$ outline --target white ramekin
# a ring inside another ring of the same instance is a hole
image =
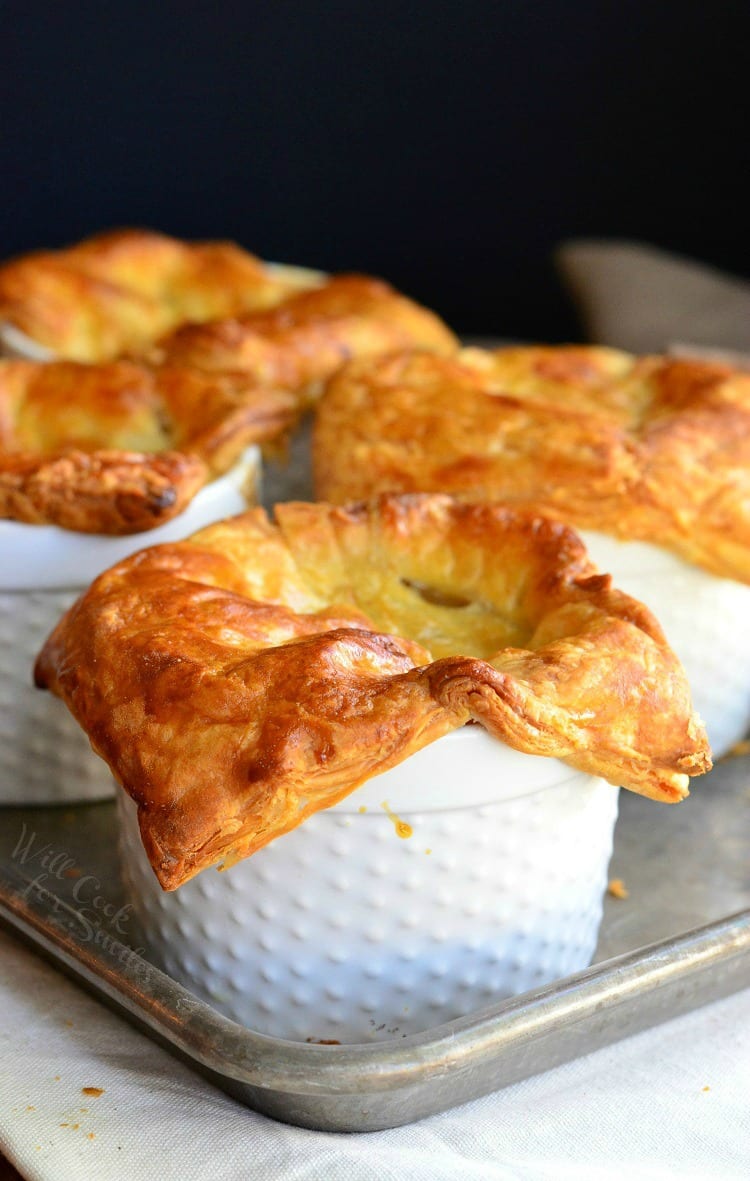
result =
[[[96,576],[111,565],[146,546],[185,537],[209,523],[244,510],[259,495],[260,449],[251,445],[228,473],[202,488],[182,514],[150,532],[117,537],[82,534],[51,526],[36,526],[0,520],[0,798],[0,804],[51,804],[107,798],[114,794],[109,767],[92,752],[87,739],[62,702],[49,693],[33,688],[32,673],[35,658],[59,618]]]
[[[45,346],[38,343],[12,324],[5,322],[0,322],[0,357],[46,362],[56,359],[53,351]]]
[[[582,969],[591,961],[597,938],[618,803],[618,789],[554,760],[522,754],[493,739],[479,726],[470,725],[433,743],[392,770],[372,779],[335,807],[313,815],[298,828],[225,871],[206,870],[173,892],[162,892],[140,842],[135,804],[119,790],[121,868],[139,939],[149,958],[223,1013],[260,1032],[293,1040],[325,1040],[355,1043],[398,1038],[428,1028]],[[402,825],[408,825],[412,835],[398,836]]]
[[[750,586],[730,579],[722,579],[685,561],[661,547],[642,542],[624,541],[597,532],[578,530],[590,555],[600,569],[612,574],[616,587],[646,604],[658,619],[669,643],[685,668],[695,708],[704,721],[714,758],[719,758],[747,734],[750,724]]]

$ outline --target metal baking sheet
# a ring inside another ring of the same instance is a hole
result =
[[[581,973],[432,1030],[395,1041],[358,1046],[328,1046],[288,1042],[258,1034],[227,1019],[150,964],[127,943],[127,921],[115,919],[123,903],[116,857],[115,810],[111,802],[55,808],[7,808],[0,810],[0,919],[55,963],[224,1090],[256,1110],[289,1123],[325,1130],[366,1131],[404,1124],[460,1104],[594,1050],[750,984],[750,758],[728,758],[697,784],[689,800],[671,809],[623,792],[611,871],[628,888],[628,898],[608,896],[594,965]]]

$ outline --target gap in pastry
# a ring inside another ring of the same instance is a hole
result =
[[[362,612],[375,630],[416,642],[433,659],[460,654],[485,660],[502,648],[528,646],[540,619],[534,588],[540,578],[549,576],[549,568],[541,566],[536,542],[518,542],[502,514],[480,528],[477,513],[469,507],[451,509],[439,498],[416,498],[330,509],[294,502],[275,506],[275,524],[261,533],[263,547],[284,545],[284,554],[277,554],[277,570],[284,570],[281,582],[254,587],[252,593],[279,595],[282,601],[294,601],[297,610],[314,611],[331,604],[352,606]],[[257,569],[258,542],[242,557],[245,570]],[[489,555],[492,550],[504,554],[502,564]]]
[[[403,585],[416,591],[425,602],[435,605],[459,609],[470,605],[471,599],[410,579],[402,578],[401,581]]]
[[[353,588],[357,604],[373,621],[379,630],[388,630],[418,643],[429,651],[433,659],[462,652],[466,655],[485,659],[502,648],[527,645],[533,630],[524,619],[515,617],[495,604],[454,592],[433,584],[402,576],[395,570],[378,578],[377,587],[366,585]]]

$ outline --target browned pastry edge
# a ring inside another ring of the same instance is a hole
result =
[[[95,365],[61,362],[0,361],[0,517],[30,524],[53,524],[75,531],[102,534],[124,534],[150,530],[181,513],[204,484],[228,470],[248,445],[281,438],[296,418],[296,401],[288,392],[260,389],[243,375],[198,373],[174,367],[153,368],[126,361]],[[130,445],[111,446],[117,437],[132,441]]]
[[[61,358],[97,363],[149,347],[159,337],[184,322],[200,322],[249,310],[269,307],[299,290],[299,272],[285,276],[284,268],[272,268],[231,241],[188,242],[152,231],[134,228],[106,231],[64,249],[35,251],[0,265],[0,323],[7,322]]]
[[[334,376],[317,408],[313,442],[315,492],[317,497],[338,503],[383,492],[444,491],[460,497],[509,500],[532,504],[578,527],[658,544],[719,576],[750,582],[750,375],[711,363],[656,357],[636,358],[616,350],[582,346],[529,347],[486,351],[467,348],[455,358],[406,355],[352,362]]]
[[[294,295],[269,310],[216,320],[210,323],[186,325],[161,340],[150,354],[155,360],[213,371],[230,369],[243,371],[260,383],[297,392],[304,404],[315,401],[326,381],[350,358],[378,355],[408,348],[452,355],[458,348],[457,338],[433,311],[414,302],[380,279],[361,275],[334,275],[317,288]]]
[[[62,697],[136,803],[145,848],[163,888],[172,889],[208,865],[243,858],[434,740],[471,720],[517,750],[549,756],[663,802],[675,802],[687,794],[688,778],[711,767],[705,733],[691,706],[686,678],[653,616],[643,605],[612,588],[610,576],[597,574],[573,530],[536,514],[503,506],[459,503],[443,496],[388,497],[346,508],[296,502],[277,506],[274,523],[260,508],[204,530],[186,542],[150,548],[101,575],[54,630],[36,662],[36,682]]]
[[[183,511],[207,479],[206,465],[198,457],[172,453],[152,454],[99,451],[88,453],[72,450],[44,461],[27,457],[7,457],[0,459],[0,518],[10,518],[26,524],[54,524],[73,531],[115,535],[146,531],[169,520]]]

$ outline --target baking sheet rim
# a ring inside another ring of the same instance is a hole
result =
[[[407,1123],[458,1105],[551,1068],[750,985],[750,909],[594,965],[561,981],[435,1028],[394,1041],[334,1046],[290,1042],[249,1030],[224,1017],[125,945],[103,948],[77,942],[60,918],[75,921],[75,913],[63,900],[40,899],[27,889],[31,879],[6,866],[0,868],[0,922],[27,940],[172,1050],[209,1074],[213,1082],[256,1109],[298,1125],[338,1131],[365,1131]],[[410,1091],[422,1092],[416,1105],[402,1099]],[[589,1034],[586,1045],[578,1046],[572,1032]],[[379,1110],[378,1097],[388,1096],[388,1112]],[[360,1117],[349,1110],[352,1099],[362,1106]],[[507,1077],[502,1078],[503,1054],[509,1059]],[[124,967],[117,961],[123,950],[128,952]],[[451,1088],[451,1081],[460,1078],[463,1085]],[[334,1110],[347,1101],[347,1112]]]

